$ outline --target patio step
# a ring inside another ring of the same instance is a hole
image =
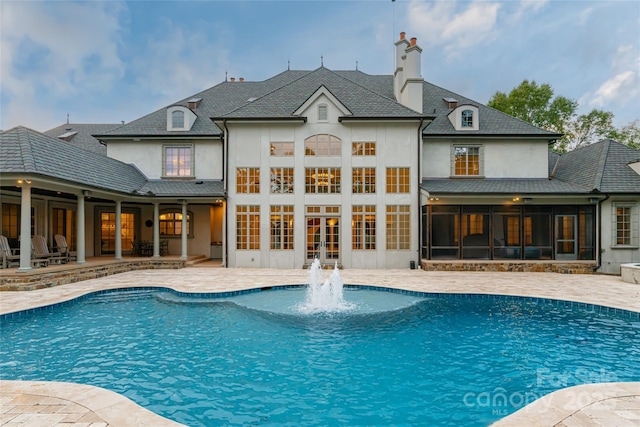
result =
[[[187,267],[196,265],[204,262],[209,261],[209,258],[204,255],[196,255],[194,256],[189,256],[186,262]]]

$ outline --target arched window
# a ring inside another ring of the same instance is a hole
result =
[[[182,233],[182,212],[176,209],[174,210],[165,211],[159,215],[159,225],[161,237],[180,237]],[[192,212],[188,211],[187,214],[187,237],[193,237],[191,224],[193,216]]]
[[[177,110],[179,111],[173,111],[172,114],[172,128],[176,128],[180,129],[184,128],[184,113],[185,112]]]
[[[341,139],[333,135],[325,134],[316,134],[305,139],[305,155],[310,156],[341,156],[341,146],[342,142]]]
[[[461,118],[462,118],[461,122],[461,126],[464,127],[473,127],[473,111],[471,110],[465,110],[460,114],[462,114]]]

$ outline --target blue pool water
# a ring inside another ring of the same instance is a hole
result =
[[[355,313],[300,315],[290,308],[305,297],[303,288],[270,290],[223,298],[201,298],[158,289],[118,291],[91,295],[76,302],[17,316],[3,316],[0,331],[0,378],[7,379],[66,381],[95,385],[115,391],[159,414],[191,426],[245,425],[310,426],[377,425],[484,426],[557,389],[582,383],[640,380],[640,319],[637,313],[608,311],[599,307],[544,300],[504,297],[405,294],[367,290],[345,289],[345,301],[363,301],[364,309]],[[375,308],[381,300],[392,308]]]

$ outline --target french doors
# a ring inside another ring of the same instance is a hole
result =
[[[306,257],[307,263],[311,263],[316,257],[323,264],[339,262],[340,258],[340,223],[339,206],[307,206],[306,229]]]

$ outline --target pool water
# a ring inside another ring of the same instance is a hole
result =
[[[557,389],[583,383],[640,380],[640,319],[633,313],[600,312],[599,307],[581,307],[568,303],[508,297],[424,295],[345,289],[345,301],[393,300],[392,307],[349,313],[302,315],[288,309],[272,310],[272,306],[289,307],[304,298],[304,289],[271,290],[224,298],[200,298],[157,289],[108,292],[84,298],[77,302],[18,316],[3,316],[0,331],[0,377],[6,379],[68,381],[103,387],[118,392],[154,412],[190,426],[246,425],[309,426],[379,425],[484,426]]]

